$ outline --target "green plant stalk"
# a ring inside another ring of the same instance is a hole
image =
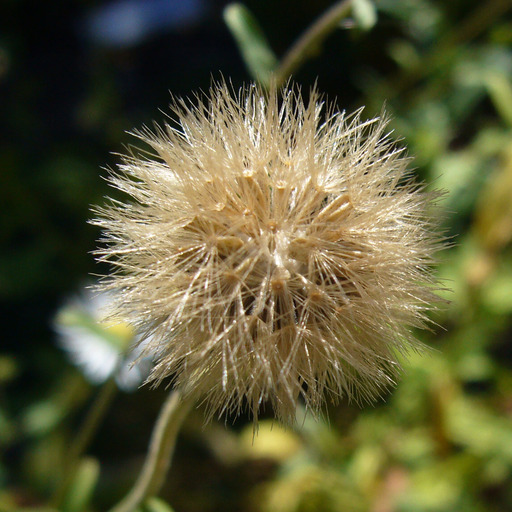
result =
[[[277,87],[282,87],[297,68],[305,61],[312,56],[316,50],[330,33],[336,29],[342,19],[350,12],[352,5],[352,0],[344,0],[335,4],[317,19],[299,38],[286,53],[276,71],[276,83]]]
[[[179,430],[185,418],[195,401],[193,397],[189,396],[184,397],[182,390],[174,390],[168,397],[161,410],[154,427],[146,459],[136,482],[124,499],[112,508],[109,512],[131,512],[149,498],[156,495],[159,491],[163,483],[169,467],[171,458]]]
[[[64,475],[55,492],[52,500],[52,504],[55,508],[59,508],[62,504],[69,486],[75,474],[80,458],[84,453],[99,427],[103,418],[117,391],[117,385],[114,378],[109,378],[103,385],[87,413],[84,421],[69,450],[64,469]]]

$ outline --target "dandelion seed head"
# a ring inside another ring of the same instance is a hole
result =
[[[152,337],[143,351],[159,360],[148,380],[158,383],[170,376],[173,383],[204,395],[211,415],[237,413],[246,406],[255,420],[263,403],[269,402],[280,421],[292,422],[300,396],[312,413],[318,413],[328,396],[335,401],[343,397],[359,401],[374,401],[396,378],[399,371],[398,355],[422,348],[410,329],[426,326],[426,312],[436,300],[436,284],[431,268],[442,242],[428,210],[437,197],[412,181],[407,170],[408,160],[387,134],[386,117],[363,121],[361,110],[350,116],[325,107],[315,90],[306,104],[294,87],[267,95],[252,85],[235,94],[224,84],[213,86],[207,98],[198,98],[195,104],[179,101],[173,106],[178,127],[169,125],[136,133],[155,151],[155,157],[127,156],[110,178],[111,184],[132,197],[128,203],[114,202],[97,210],[103,237],[98,259],[112,263],[115,271],[104,279],[103,288],[118,290],[114,315],[123,318]]]

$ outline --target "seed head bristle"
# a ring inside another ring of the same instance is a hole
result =
[[[361,110],[350,116],[329,109],[325,117],[317,91],[312,91],[307,105],[293,87],[266,96],[254,85],[235,95],[222,83],[194,105],[181,101],[173,106],[180,130],[170,126],[137,133],[159,155],[157,159],[128,156],[110,178],[112,185],[131,196],[132,201],[98,208],[99,218],[94,222],[103,228],[105,246],[97,252],[101,259],[111,262],[115,271],[102,283],[102,288],[120,291],[114,313],[152,337],[145,350],[159,359],[149,379],[158,383],[170,376],[172,383],[205,395],[211,415],[238,412],[246,406],[255,419],[263,402],[270,402],[278,419],[292,422],[300,396],[312,412],[319,412],[328,394],[334,401],[343,396],[360,401],[372,401],[394,382],[399,370],[397,354],[422,348],[410,331],[427,323],[426,312],[436,300],[436,283],[430,268],[442,243],[428,209],[437,196],[411,181],[407,171],[408,160],[386,133],[386,118],[361,121]]]

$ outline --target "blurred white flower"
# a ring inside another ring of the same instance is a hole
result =
[[[77,366],[91,383],[100,384],[114,375],[119,388],[127,392],[135,390],[147,377],[152,367],[151,358],[146,357],[141,359],[140,356],[148,339],[141,342],[134,331],[127,323],[120,321],[104,320],[105,312],[113,298],[113,293],[107,292],[94,294],[86,291],[67,301],[57,314],[54,323],[54,327],[58,335],[58,344],[67,352],[71,362]]]

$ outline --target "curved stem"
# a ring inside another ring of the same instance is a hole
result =
[[[283,58],[276,72],[276,83],[278,87],[282,86],[294,71],[306,60],[310,57],[313,52],[336,27],[339,23],[349,12],[352,4],[351,0],[343,0],[335,4],[316,20],[300,37],[293,45]]]
[[[53,505],[57,508],[61,505],[69,485],[75,474],[78,462],[80,458],[84,453],[97,430],[117,391],[117,386],[114,378],[110,378],[102,387],[90,408],[80,429],[69,450],[65,467],[65,473],[56,491],[52,500]]]
[[[169,467],[173,450],[179,430],[194,401],[192,397],[188,396],[184,398],[181,390],[177,389],[170,394],[163,406],[154,427],[147,455],[142,469],[136,482],[124,499],[112,508],[109,512],[131,512],[146,499],[157,494],[161,488]]]

